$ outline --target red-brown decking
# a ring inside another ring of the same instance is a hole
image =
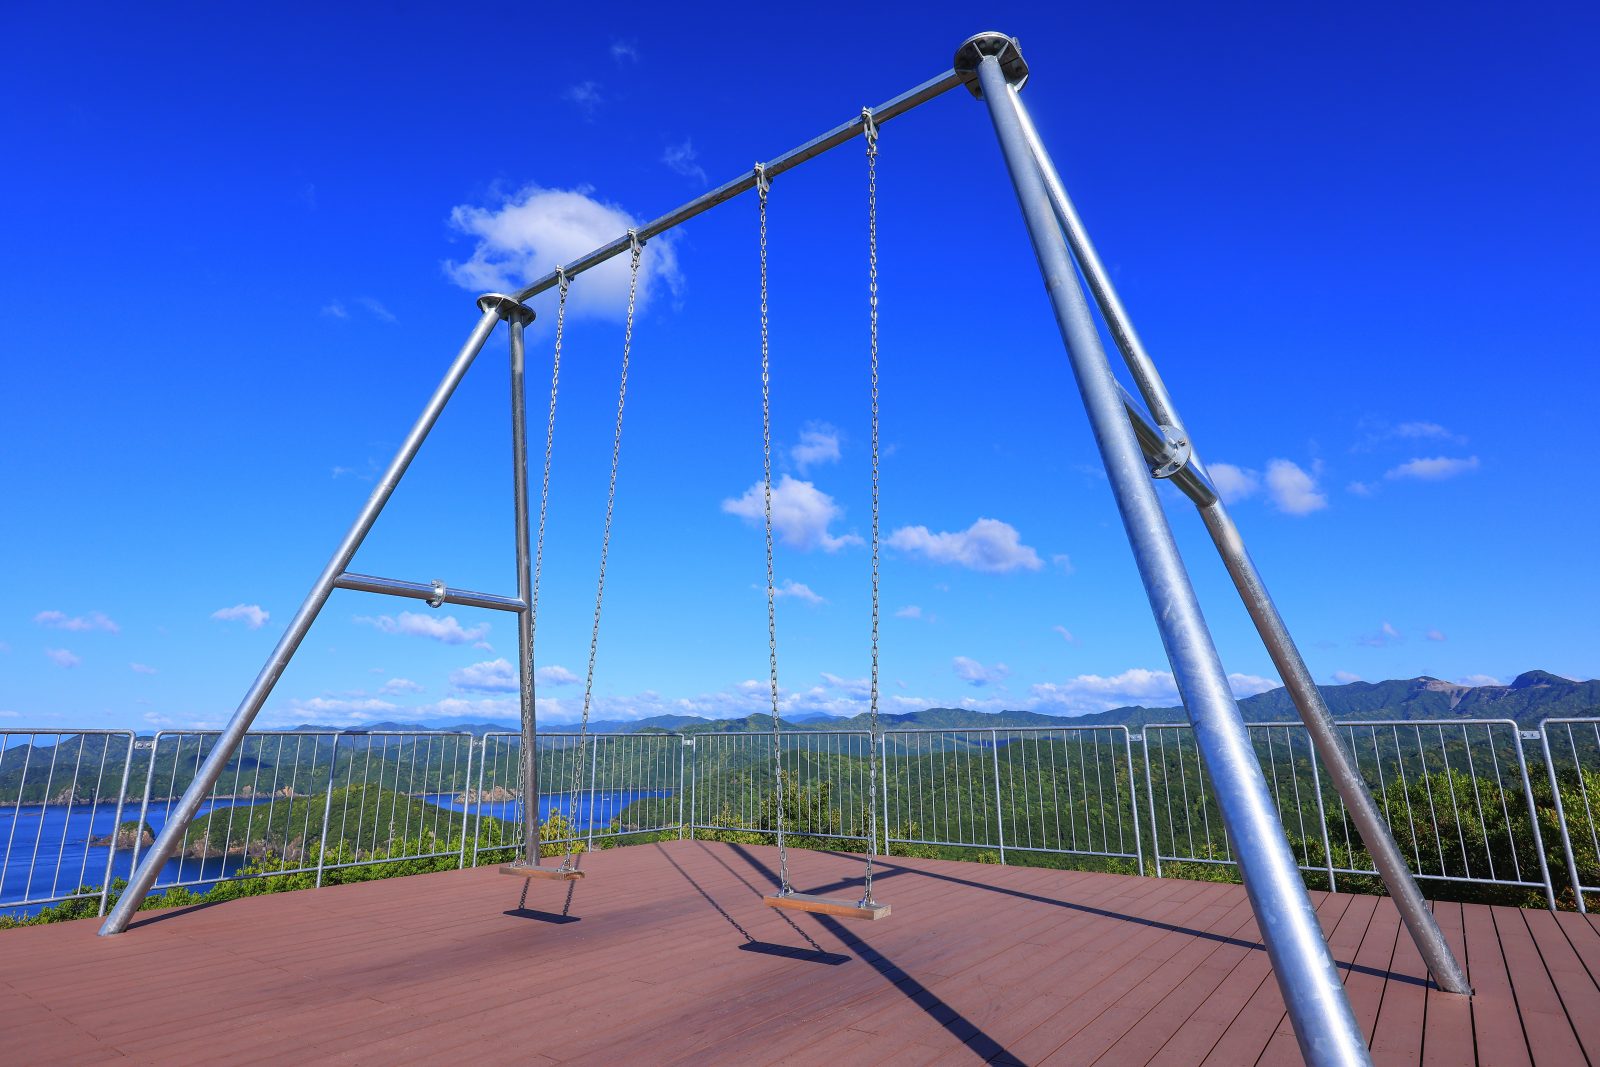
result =
[[[125,937],[98,939],[94,920],[0,932],[0,1061],[19,1064],[88,1063],[123,1057],[163,1064],[228,1062],[706,1064],[1142,1063],[1227,1065],[1298,1062],[1300,1057],[1240,886],[908,859],[881,862],[877,896],[893,905],[893,917],[868,924],[763,907],[777,862],[774,849],[676,841],[586,856],[587,879],[574,885],[569,921],[559,922],[567,885],[533,882],[526,912],[515,907],[522,884],[487,868],[260,897],[184,911],[145,913]],[[1478,993],[1470,1000],[1431,989],[1387,899],[1318,893],[1313,895],[1377,1063],[1581,1064],[1600,1060],[1600,936],[1586,916],[1450,903],[1437,906],[1442,925],[1465,960]],[[790,856],[796,888],[848,895],[861,863],[853,857],[801,852]]]

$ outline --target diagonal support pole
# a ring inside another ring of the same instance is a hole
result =
[[[1014,41],[999,34],[985,34],[966,42],[957,56],[957,69],[971,70],[993,122],[1096,440],[1180,692],[1217,793],[1229,835],[1236,846],[1240,870],[1304,1058],[1315,1067],[1370,1064],[1370,1057],[1288,843],[1210,634],[1142,456],[1047,193],[1038,164],[1028,144],[1009,84],[1026,76]]]
[[[209,794],[293,656],[453,394],[500,319],[498,311],[486,311],[455,358],[363,508],[314,585],[159,834],[98,932],[102,937],[123,933],[164,867],[181,842],[196,811]]]
[[[1369,790],[1339,742],[1333,717],[1223,503],[1213,492],[1200,495],[1179,483],[1192,498],[1272,661],[1296,705],[1322,766],[1326,769],[1426,965],[1441,988],[1454,993],[1471,994],[1467,972],[1454,955]],[[1171,427],[1190,445],[1190,469],[1205,471],[1153,361],[1147,353],[1104,268],[1016,88],[1007,87],[1014,100],[1025,137],[1038,164],[1053,209],[1075,259],[1112,335],[1158,427]]]

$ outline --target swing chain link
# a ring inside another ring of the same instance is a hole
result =
[[[583,766],[587,757],[589,719],[591,710],[604,588],[613,518],[628,377],[642,249],[636,229],[628,232],[631,247],[629,293],[625,322],[625,332],[606,512],[598,577],[596,600],[579,737],[578,756],[573,765],[571,815],[576,816],[577,799],[581,789]],[[570,846],[561,870],[574,870],[578,851],[577,823],[569,826]],[[593,798],[591,794],[588,821],[593,822]]]
[[[871,375],[871,659],[869,717],[869,837],[862,904],[872,904],[873,861],[878,847],[877,789],[880,770],[878,758],[880,741],[878,714],[880,601],[879,410],[878,275],[876,189],[876,163],[878,152],[878,128],[870,108],[863,107],[862,118],[868,168],[869,323]]]
[[[757,163],[754,169],[758,194],[760,282],[760,331],[762,406],[764,517],[767,591],[767,616],[769,643],[769,672],[773,727],[772,753],[777,791],[775,813],[779,868],[780,895],[791,893],[786,852],[784,817],[785,785],[782,758],[775,605],[776,598],[773,539],[771,458],[771,445],[767,214],[770,183],[763,163]]]

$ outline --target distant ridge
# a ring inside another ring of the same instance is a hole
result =
[[[1510,719],[1527,728],[1551,717],[1600,716],[1600,680],[1576,681],[1545,671],[1532,669],[1505,685],[1470,686],[1429,677],[1318,686],[1335,719]],[[1039,727],[1071,725],[1124,725],[1136,728],[1152,722],[1186,722],[1182,706],[1155,708],[1131,706],[1086,715],[1066,716],[1021,710],[983,711],[964,708],[935,707],[911,713],[879,713],[880,724],[887,729],[931,728],[936,729]],[[590,722],[590,731],[598,734],[656,732],[755,732],[772,729],[771,715],[756,715],[717,720],[685,715],[660,715],[638,720],[602,720]],[[1287,691],[1282,687],[1238,701],[1246,721],[1296,721],[1299,715]],[[435,730],[466,733],[517,732],[516,722],[460,722],[425,725],[388,722],[364,725],[358,732]],[[866,729],[868,715],[836,718],[813,712],[782,720],[784,730]],[[307,724],[293,729],[338,731],[343,728]],[[560,724],[544,732],[576,731],[576,724]]]

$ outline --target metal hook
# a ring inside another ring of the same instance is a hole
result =
[[[878,136],[878,128],[871,108],[863,106],[861,115],[864,134],[870,146],[874,146]]]
[[[636,229],[629,229],[627,232],[629,238],[631,251],[636,256],[641,253],[644,243],[640,238]]]
[[[766,175],[765,163],[757,162],[754,166],[754,171],[756,182],[756,187],[759,193],[764,196],[769,193],[771,185],[770,179]]]

